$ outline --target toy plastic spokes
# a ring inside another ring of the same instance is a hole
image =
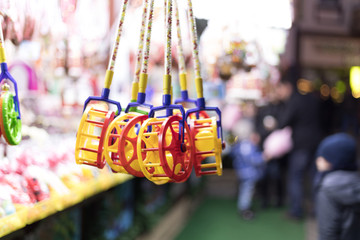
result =
[[[185,181],[189,177],[192,170],[193,160],[193,154],[191,154],[192,145],[190,133],[187,123],[183,126],[185,127],[184,133],[183,140],[181,135],[182,129],[178,129],[181,125],[180,122],[183,119],[179,116],[171,116],[164,121],[161,127],[159,139],[159,149],[160,161],[166,175],[176,182],[181,182]]]
[[[121,167],[119,159],[119,147],[118,149],[120,134],[122,132],[122,128],[128,123],[129,119],[130,119],[136,116],[136,114],[128,114],[126,115],[121,115],[116,117],[109,125],[106,131],[103,153],[103,157],[112,169],[114,172],[118,172],[127,173],[127,171],[126,171]]]
[[[195,172],[197,176],[206,175],[211,175],[213,174],[222,175],[222,163],[221,158],[222,146],[222,142],[218,135],[219,134],[216,122],[216,117],[201,119],[190,119],[190,129],[192,136],[192,146],[195,146],[193,151],[195,160],[194,161],[194,166]]]
[[[159,136],[162,125],[165,119],[149,118],[145,120],[140,129],[137,140],[137,150],[138,162],[141,169],[145,177],[151,181],[158,185],[167,183],[172,180],[165,173],[164,169],[160,160],[159,151]]]
[[[16,145],[20,143],[22,137],[21,134],[21,120],[20,105],[18,97],[18,91],[16,82],[9,72],[6,61],[5,50],[3,44],[3,36],[1,24],[0,20],[0,54],[1,72],[0,79],[1,93],[0,97],[1,105],[0,121],[1,131],[4,137],[8,144],[12,145]],[[13,86],[13,91],[10,91],[10,84]]]
[[[162,118],[150,118],[145,121],[141,127],[138,135],[137,144],[137,152],[139,165],[145,177],[156,184],[160,185],[174,180],[176,179],[170,178],[180,174],[181,180],[186,180],[186,176],[183,172],[180,172],[182,166],[178,167],[174,166],[174,162],[179,162],[179,160],[173,158],[172,154],[178,150],[178,146],[168,146],[167,143],[174,144],[173,141],[179,135],[173,136],[169,135],[169,127],[172,121],[171,119],[166,128],[164,123],[170,119]],[[191,170],[190,164],[187,164],[187,170]],[[175,128],[173,128],[175,133]]]
[[[119,156],[121,163],[123,167],[126,171],[134,176],[141,177],[145,177],[141,169],[138,161],[137,144],[138,134],[141,127],[144,121],[148,119],[148,115],[139,115],[130,120],[126,126],[122,130],[119,143],[119,147],[120,151]]]
[[[170,181],[181,182],[186,180],[189,176],[192,168],[193,156],[191,153],[192,147],[190,146],[191,142],[191,136],[187,124],[184,124],[185,111],[181,105],[174,105],[170,104],[171,95],[164,95],[164,99],[163,106],[155,107],[152,108],[149,113],[149,118],[142,124],[138,135],[137,144],[137,156],[140,167],[145,177],[157,184],[163,184]],[[181,116],[174,116],[168,115],[173,110],[178,110],[181,114]],[[157,117],[154,115],[165,110],[167,115]]]
[[[76,140],[75,159],[77,164],[85,164],[98,167],[99,168],[103,168],[105,164],[105,161],[102,156],[103,147],[105,136],[106,131],[111,121],[115,118],[115,113],[112,111],[103,111],[92,107],[88,107],[84,112],[80,124],[79,129]]]
[[[135,176],[139,177],[143,177],[143,175],[138,164],[137,160],[136,147],[137,129],[140,128],[142,122],[147,119],[147,115],[143,115],[139,113],[129,113],[124,115],[116,117],[111,123],[108,127],[105,138],[103,156],[107,162],[114,172],[129,173]]]

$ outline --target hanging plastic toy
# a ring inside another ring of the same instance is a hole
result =
[[[193,51],[192,51],[195,73],[195,83],[197,95],[197,107],[189,110],[186,113],[186,119],[188,120],[192,114],[199,114],[203,111],[210,112],[214,112],[217,116],[217,118],[215,117],[199,119],[190,119],[190,128],[192,136],[192,145],[195,148],[193,152],[194,156],[194,165],[196,176],[215,174],[220,176],[222,173],[222,164],[221,155],[222,149],[226,147],[223,142],[221,122],[221,112],[219,108],[215,107],[205,107],[205,100],[203,96],[203,85],[200,70],[200,63],[198,53],[198,44],[195,21],[192,6],[192,1],[188,0],[188,15],[191,28],[191,38],[193,45]]]
[[[179,68],[179,79],[181,91],[181,97],[177,99],[175,99],[175,104],[189,104],[196,105],[197,101],[194,99],[189,98],[187,86],[187,75],[186,71],[184,54],[183,50],[182,39],[180,24],[179,11],[178,7],[177,0],[174,0],[175,15],[177,32],[177,45]],[[202,112],[190,114],[190,118],[196,119],[197,118],[207,118],[209,117],[207,113],[204,111],[200,111]]]
[[[108,68],[106,72],[104,88],[102,89],[102,93],[100,97],[90,96],[85,102],[83,115],[78,129],[75,152],[75,159],[77,164],[85,164],[98,167],[99,168],[103,168],[105,164],[105,160],[102,154],[106,131],[109,125],[116,115],[121,114],[121,106],[119,102],[109,99],[110,89],[111,84],[114,72],[114,68],[115,64],[125,16],[128,0],[124,0],[118,27],[116,39],[113,49]],[[115,105],[117,109],[117,113],[108,109],[107,104]],[[95,105],[90,106],[90,101],[95,101]]]
[[[190,99],[188,95],[187,84],[187,75],[186,71],[184,53],[183,51],[182,38],[180,25],[179,12],[177,1],[178,0],[174,0],[175,15],[177,34],[177,42],[178,62],[179,79],[181,91],[181,98],[177,99],[175,99],[175,104],[182,103],[187,103],[196,104],[196,100],[194,99]]]
[[[129,173],[137,177],[144,177],[137,160],[137,150],[136,152],[137,134],[138,130],[141,125],[148,117],[148,112],[143,111],[138,109],[139,105],[150,109],[153,105],[145,104],[145,94],[147,78],[147,72],[152,24],[154,0],[151,0],[149,8],[148,0],[145,0],[144,3],[140,33],[139,44],[133,84],[132,85],[131,103],[127,107],[124,115],[116,117],[112,123],[108,127],[105,139],[107,139],[104,146],[104,151],[103,153],[107,162],[114,172]],[[146,40],[146,47],[144,55],[144,59],[142,62],[144,44],[144,40],[147,12],[149,10],[148,24]],[[141,67],[143,71],[140,75]],[[140,89],[139,86],[139,79],[140,81]]]
[[[189,176],[191,172],[193,163],[191,151],[191,138],[189,129],[187,125],[184,121],[185,113],[184,108],[180,105],[175,105],[171,104],[171,38],[172,16],[172,0],[165,1],[166,9],[166,48],[165,71],[163,82],[163,105],[158,107],[151,108],[148,119],[144,121],[139,132],[137,142],[137,148],[138,162],[145,177],[156,184],[163,184],[170,181],[181,182],[185,181]],[[171,115],[173,110],[179,110],[182,116]],[[155,112],[166,111],[165,115],[155,117]]]
[[[18,93],[17,84],[13,77],[9,73],[6,61],[3,36],[1,22],[0,23],[0,59],[1,67],[0,84],[1,88],[0,103],[0,128],[6,142],[11,145],[18,145],[22,139],[21,130],[21,119],[20,106],[18,97]]]

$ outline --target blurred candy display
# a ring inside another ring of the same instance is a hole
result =
[[[78,166],[73,163],[74,155],[72,146],[75,140],[74,137],[58,135],[52,138],[48,136],[46,144],[37,142],[32,140],[25,140],[21,147],[21,151],[15,154],[10,153],[0,161],[1,166],[0,175],[0,187],[2,191],[0,202],[1,223],[0,236],[2,236],[17,229],[46,217],[56,212],[73,205],[97,193],[105,190],[130,178],[125,175],[119,175],[113,176],[108,168],[100,170],[83,166]],[[39,152],[38,149],[44,147],[52,150]],[[51,145],[59,145],[57,149],[50,148]],[[8,147],[2,144],[3,152]]]

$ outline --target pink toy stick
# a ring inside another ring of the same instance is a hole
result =
[[[148,7],[148,0],[144,0],[144,4],[143,9],[141,26],[140,33],[140,37],[139,41],[137,58],[134,76],[134,82],[139,82],[139,78],[141,70],[141,66],[143,53],[144,43],[144,39],[146,24],[147,13]]]
[[[142,68],[142,73],[147,74],[148,68],[149,57],[150,51],[151,34],[152,28],[153,16],[154,0],[151,0],[150,3],[150,7],[149,11],[147,27],[146,40],[145,50],[143,58],[142,65],[141,70]]]
[[[200,65],[198,47],[197,33],[196,28],[194,14],[193,15],[192,1],[190,0],[188,0],[188,8],[189,6],[188,13],[189,14],[188,16],[190,24],[191,31],[191,38],[193,46],[193,50],[192,52],[194,65],[195,73],[195,77],[199,78],[201,77],[200,70]]]
[[[174,0],[175,15],[176,19],[177,35],[178,44],[177,45],[178,56],[179,66],[179,73],[184,73],[185,71],[185,61],[184,57],[182,41],[181,32],[179,15],[179,11],[178,7],[177,0]]]
[[[171,73],[171,50],[171,37],[172,19],[172,0],[167,0],[167,12],[166,17],[167,21],[166,34],[166,38],[165,65],[165,73],[166,75],[170,75]]]
[[[113,51],[109,62],[108,69],[108,70],[113,71],[114,71],[114,68],[117,56],[117,52],[119,47],[120,39],[122,31],[122,27],[124,22],[125,15],[128,2],[128,0],[124,0],[122,7],[122,10],[120,19],[118,27],[116,40],[114,44]]]

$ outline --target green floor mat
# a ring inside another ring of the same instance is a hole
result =
[[[284,219],[285,209],[278,209],[272,208],[264,210],[258,210],[256,213],[256,218],[251,221],[245,221],[239,217],[237,213],[235,200],[221,199],[205,199],[191,217],[182,231],[175,240],[203,239],[210,240],[230,240],[234,239],[253,240],[305,240],[305,228],[303,222],[294,222]]]

